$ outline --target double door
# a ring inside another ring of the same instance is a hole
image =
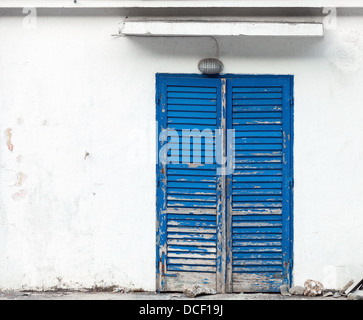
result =
[[[156,92],[158,137],[157,186],[157,222],[156,261],[157,291],[182,291],[187,287],[195,284],[214,289],[218,292],[277,292],[282,284],[291,284],[292,258],[292,109],[292,76],[271,76],[229,75],[209,78],[205,76],[158,74]]]

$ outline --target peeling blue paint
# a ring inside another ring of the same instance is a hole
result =
[[[185,129],[216,130],[213,139],[221,139],[217,132],[222,132],[222,140],[226,135],[226,130],[234,128],[236,143],[232,152],[237,159],[234,174],[229,176],[217,175],[224,170],[212,160],[226,155],[227,145],[221,150],[212,148],[204,151],[188,150],[187,155],[172,148],[160,157],[170,156],[171,164],[157,164],[157,280],[159,291],[178,290],[185,284],[197,281],[216,287],[221,291],[237,291],[242,288],[258,291],[278,291],[279,284],[292,284],[293,204],[293,157],[293,76],[222,75],[209,78],[203,75],[179,75],[157,74],[157,110],[158,132],[168,128],[167,134],[175,134]],[[206,163],[179,163],[186,156],[192,159],[200,159]],[[168,143],[166,139],[158,142],[158,152]],[[259,252],[254,251],[257,245]]]

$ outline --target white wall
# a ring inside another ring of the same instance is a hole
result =
[[[115,286],[155,290],[155,72],[196,73],[198,60],[215,54],[215,42],[209,38],[112,38],[125,12],[114,9],[98,11],[39,11],[36,29],[24,29],[22,11],[4,10],[0,12],[0,289],[48,289],[53,287],[82,288]],[[221,59],[226,73],[291,74],[295,75],[295,133],[294,282],[301,285],[308,278],[320,280],[329,288],[339,288],[352,278],[363,277],[363,263],[361,227],[363,223],[363,114],[361,96],[363,81],[362,59],[363,39],[363,11],[339,15],[337,29],[327,30],[325,38],[219,38]]]

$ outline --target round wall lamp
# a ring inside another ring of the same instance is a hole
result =
[[[207,58],[200,61],[199,60],[198,67],[199,71],[203,73],[204,74],[212,75],[221,73],[223,69],[223,64],[220,60],[213,58]]]

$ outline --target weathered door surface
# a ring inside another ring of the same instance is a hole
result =
[[[287,76],[225,76],[209,78],[195,75],[161,75],[157,76],[158,161],[157,168],[157,287],[159,291],[181,291],[187,286],[198,284],[223,292],[257,292],[278,291],[280,284],[291,283],[291,252],[292,242],[291,227],[292,139],[291,135],[292,103],[292,78]],[[232,154],[234,160],[228,163],[225,156]]]
[[[233,128],[235,133],[234,154],[235,166],[233,174],[227,177],[228,237],[228,255],[231,259],[229,264],[227,281],[232,292],[270,292],[279,291],[279,286],[291,282],[291,214],[292,154],[291,147],[292,103],[290,78],[282,77],[246,77],[228,80],[227,93],[227,128]]]
[[[196,284],[200,283],[216,290],[218,257],[222,252],[217,252],[218,236],[218,220],[217,212],[221,211],[221,196],[222,186],[220,182],[221,176],[217,176],[217,169],[214,146],[216,129],[221,127],[221,79],[207,79],[158,77],[158,109],[159,155],[157,172],[158,184],[157,196],[158,206],[158,253],[157,257],[158,283],[159,290],[166,291],[182,291],[185,285]],[[166,154],[170,163],[162,163]],[[195,146],[197,138],[202,140],[199,146]]]

